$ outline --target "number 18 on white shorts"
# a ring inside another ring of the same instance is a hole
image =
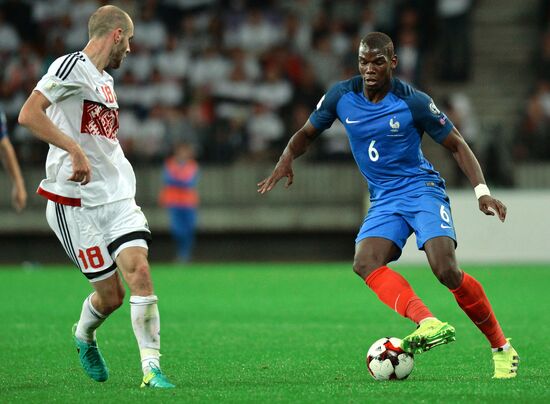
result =
[[[133,199],[126,199],[100,206],[92,207],[78,207],[63,205],[49,200],[47,204],[46,215],[48,223],[55,233],[69,257],[87,278],[92,282],[106,279],[116,271],[116,257],[124,248],[136,246],[147,248],[151,240],[151,236],[145,216]]]

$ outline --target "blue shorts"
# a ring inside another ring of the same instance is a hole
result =
[[[377,201],[371,205],[357,236],[356,243],[368,237],[380,237],[392,240],[401,251],[404,247],[408,238],[414,230],[416,236],[418,249],[423,249],[426,241],[435,237],[446,236],[454,240],[456,247],[456,234],[454,228],[448,196],[444,193],[429,192],[419,195],[406,195],[383,201]],[[395,259],[400,257],[401,253]]]

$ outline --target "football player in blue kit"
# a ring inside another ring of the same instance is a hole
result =
[[[439,110],[429,96],[392,76],[398,62],[392,41],[387,35],[379,32],[372,32],[361,40],[358,55],[359,75],[336,84],[324,95],[304,126],[293,135],[270,176],[258,183],[258,193],[263,194],[271,190],[281,178],[287,177],[286,188],[293,183],[292,161],[307,151],[310,144],[338,118],[345,126],[354,158],[369,187],[371,205],[357,236],[353,269],[377,295],[381,301],[403,316],[419,325],[415,332],[403,338],[402,348],[409,353],[421,353],[435,347],[455,340],[455,327],[436,318],[401,275],[387,266],[391,262],[397,260],[409,236],[415,232],[418,248],[424,250],[431,268],[438,280],[450,290],[461,308],[488,339],[492,349],[495,368],[494,378],[511,378],[516,376],[519,356],[503,333],[480,282],[459,268],[455,255],[456,236],[444,180],[421,152],[421,139],[424,132],[450,151],[474,189],[480,210],[485,214],[505,220],[506,208],[503,203],[491,196],[478,161],[463,138],[444,113]]]

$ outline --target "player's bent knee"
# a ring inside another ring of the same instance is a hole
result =
[[[356,259],[358,258],[354,259],[353,267],[353,271],[359,276],[363,279],[365,279],[371,273],[376,269],[382,265],[380,265],[374,264],[362,259]]]
[[[452,265],[440,265],[433,269],[433,271],[440,283],[451,289],[455,289],[459,286],[462,278],[461,272],[456,265]]]
[[[356,261],[354,261],[353,266],[353,271],[359,276],[364,279],[367,276],[363,276],[366,270],[366,268],[358,262]]]
[[[102,299],[102,301],[99,309],[100,309],[101,313],[105,315],[108,315],[112,313],[122,306],[123,303],[124,295],[118,295],[120,294],[115,295],[113,294],[106,299]]]

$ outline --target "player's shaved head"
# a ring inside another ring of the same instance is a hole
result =
[[[118,7],[111,5],[107,5],[97,9],[90,18],[88,23],[89,39],[101,37],[112,31],[114,29],[121,28],[125,34],[128,32],[132,23],[128,14]]]
[[[381,32],[371,32],[362,39],[360,43],[360,48],[367,50],[377,49],[381,51],[390,58],[394,56],[394,46],[391,38],[387,35]]]

